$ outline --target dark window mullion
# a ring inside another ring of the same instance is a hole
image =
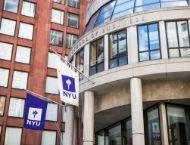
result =
[[[177,39],[178,47],[179,57],[181,57],[180,47],[179,38],[179,34],[178,27],[177,23],[178,21],[175,22],[176,27]]]
[[[151,60],[150,49],[150,42],[149,29],[149,25],[147,25],[147,30],[148,42],[148,48],[149,60]]]
[[[119,42],[118,37],[119,39],[118,35],[118,31],[117,34],[117,58],[116,56],[117,60],[117,66],[119,66]]]

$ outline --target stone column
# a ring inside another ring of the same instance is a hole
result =
[[[66,115],[65,130],[65,145],[73,145],[73,137],[74,123],[74,106],[70,106],[70,105],[66,107]]]
[[[167,127],[168,129],[167,124],[167,117],[165,105],[164,103],[161,103],[159,107],[160,113],[160,120],[161,132],[161,136],[162,144],[165,145],[169,145],[168,138],[168,132]]]
[[[160,21],[159,24],[159,31],[163,33],[160,34],[160,43],[161,47],[160,45],[161,49],[161,55],[163,56],[161,56],[163,60],[164,60],[168,59],[168,55],[167,44],[166,34],[165,23],[164,21]]]
[[[83,126],[83,145],[93,145],[94,137],[94,92],[90,91],[86,91],[84,94],[84,109]]]
[[[107,37],[109,37],[107,33],[105,36],[104,34],[104,70],[108,70],[109,68],[109,38]]]
[[[145,145],[144,132],[144,128],[143,111],[142,94],[142,84],[141,79],[137,78],[131,78],[130,82],[131,98],[131,107],[132,125],[132,133],[133,145]]]

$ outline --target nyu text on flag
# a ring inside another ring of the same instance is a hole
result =
[[[57,68],[58,78],[59,88],[61,101],[65,102],[66,103],[71,105],[78,106],[79,104],[79,74],[73,70],[66,64],[62,62],[60,62]]]
[[[37,130],[43,130],[44,128],[46,112],[47,108],[47,104],[48,102],[44,100],[42,100],[29,93],[27,93],[26,98],[25,108],[24,119],[24,127],[28,129]]]

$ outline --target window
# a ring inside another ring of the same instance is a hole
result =
[[[16,98],[11,98],[10,100],[9,109],[8,116],[15,117],[23,117],[24,110],[24,106],[25,100]]]
[[[79,8],[79,0],[68,0],[68,5],[75,8]]]
[[[57,63],[58,65],[59,61],[61,61],[60,57],[58,56],[54,53],[48,52],[48,66],[49,68],[53,68],[56,69],[57,67]]]
[[[114,143],[114,144],[119,145],[123,144],[122,143],[121,134],[121,124],[117,124],[119,125],[114,125],[116,126],[112,127],[108,130],[109,134],[109,143],[110,145]]]
[[[21,143],[21,139],[22,129],[20,128],[6,127],[5,140],[5,141],[4,145],[20,145]]]
[[[79,27],[79,16],[75,14],[68,13],[68,26],[74,28],[78,29]]]
[[[190,37],[189,33],[188,22],[186,21],[179,21],[175,22],[166,22],[167,36],[167,41],[169,54],[169,58],[182,57],[190,57]]]
[[[30,62],[30,57],[31,49],[27,47],[17,46],[16,56],[15,61],[18,62],[29,64]]]
[[[90,75],[91,75],[95,74],[104,70],[104,40],[105,39],[101,38],[100,39],[91,43],[90,48]]]
[[[58,82],[57,78],[53,77],[47,77],[46,80],[46,93],[54,94],[58,94]]]
[[[18,9],[18,6],[19,0],[5,0],[4,5],[4,10],[15,13],[17,13]]]
[[[127,34],[126,30],[122,30],[122,31],[114,33],[109,36],[110,40],[109,43],[110,41],[110,45],[109,49],[110,47],[109,56],[110,56],[109,65],[110,68],[114,68],[115,67],[124,65],[128,63],[127,50]]]
[[[114,1],[110,3],[109,3],[103,7],[102,8],[100,11],[98,18],[95,24],[95,26],[97,26],[105,22],[109,21],[112,14],[113,9],[115,5],[115,1]]]
[[[95,13],[91,18],[88,23],[86,27],[86,32],[87,32],[93,29],[96,21],[99,15],[99,11]]]
[[[12,52],[13,45],[12,44],[4,43],[5,42],[0,42],[0,59],[7,60],[11,60]]]
[[[168,123],[169,143],[171,145],[187,145],[188,143],[188,138],[190,134],[190,132],[188,130],[188,122],[190,121],[187,116],[185,107],[176,105],[169,104],[168,103],[166,107],[167,109],[167,119]]]
[[[20,25],[18,37],[27,39],[32,40],[33,34],[33,25],[24,23],[20,23]]]
[[[182,6],[188,6],[187,0],[161,0],[161,7],[169,7]]]
[[[12,88],[21,89],[26,89],[27,88],[28,74],[27,72],[14,71],[13,77]]]
[[[84,49],[80,50],[76,55],[76,65],[77,69],[78,69],[82,72],[84,72]],[[82,80],[83,78],[83,77],[80,73],[79,75],[79,80]]]
[[[127,119],[125,123],[126,129],[126,145],[132,145],[132,121],[130,117],[129,119]]]
[[[152,1],[148,0],[136,0],[136,5],[135,12],[143,11],[147,10],[160,8],[160,0],[150,0]]]
[[[113,14],[112,19],[113,19],[124,16],[128,14],[132,14],[133,12],[135,0],[117,0],[114,11],[113,10]]]
[[[23,1],[21,14],[29,17],[34,17],[35,15],[35,13],[36,5],[33,3],[25,1]]]
[[[66,47],[68,48],[72,48],[74,45],[78,40],[78,36],[77,35],[67,34],[66,37]]]
[[[49,103],[48,103],[47,107],[46,120],[53,121],[57,121],[57,117],[58,105],[57,104]]]
[[[9,69],[6,69],[0,68],[0,78],[1,82],[0,80],[0,86],[3,87],[7,87],[8,83],[9,75]]]
[[[54,131],[43,131],[42,134],[42,140],[41,145],[56,145],[56,132]]]
[[[161,58],[160,45],[158,25],[156,22],[155,24],[151,24],[147,25],[138,26],[138,37],[139,53],[139,61],[156,60]]]
[[[52,9],[51,23],[52,22],[59,24],[62,24],[63,26],[64,20],[64,12],[60,11],[61,10]]]
[[[0,116],[3,116],[4,115],[5,101],[5,97],[4,96],[0,96]]]
[[[53,0],[53,2],[60,3],[60,4],[64,4],[64,1],[66,0]]]
[[[157,144],[161,145],[162,144],[161,142],[161,138],[160,123],[159,113],[159,109],[156,105],[156,107],[151,108],[147,110],[145,116],[146,116],[145,123],[145,133],[146,141],[146,145],[159,145]]]
[[[15,32],[16,21],[11,20],[2,18],[1,20],[0,29],[0,33],[3,34],[7,35],[14,36]]]
[[[63,46],[63,32],[55,30],[51,30],[50,35],[50,44],[60,46],[60,47]]]

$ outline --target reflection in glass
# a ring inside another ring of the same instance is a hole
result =
[[[117,125],[109,129],[109,145],[122,145],[121,130],[121,124],[120,124],[118,125]]]
[[[33,17],[35,16],[35,11],[36,5],[33,3],[28,2],[24,1],[23,1],[21,14],[26,16]]]
[[[19,0],[5,0],[4,5],[4,10],[15,13],[17,13],[18,9],[18,6]]]
[[[155,24],[151,24],[147,25],[138,26],[138,36],[139,52],[139,60],[142,61],[152,60],[156,60],[161,58],[160,49],[160,45],[158,25],[156,22]]]
[[[115,5],[115,1],[114,1],[110,3],[109,3],[103,7],[102,8],[100,11],[98,18],[95,24],[95,26],[97,26],[109,20],[110,20],[110,18],[112,14],[113,9]]]
[[[169,52],[169,56],[170,58],[177,57],[189,57],[190,55],[190,37],[188,27],[188,22],[186,21],[178,21],[176,22],[168,22],[166,23],[167,35],[167,39]]]
[[[179,46],[182,47],[189,47],[190,46],[188,30],[188,25],[186,21],[179,21],[181,22],[177,22],[178,31],[179,39]]]
[[[159,111],[158,107],[153,107],[155,108],[150,108],[146,113],[146,119],[147,117],[145,124],[145,126],[147,133],[145,133],[146,135],[146,144],[149,145],[161,145],[161,137],[160,126],[159,115]]]
[[[80,50],[76,55],[76,65],[77,69],[78,69],[82,72],[84,72],[84,49]],[[79,80],[82,80],[83,79],[83,75],[79,74]]]
[[[145,26],[139,26],[138,29],[138,33],[139,47],[139,51],[144,51],[148,50],[148,30],[147,25],[143,25]]]
[[[127,50],[127,35],[126,30],[121,30],[123,31],[120,31],[110,35],[109,38],[110,47],[108,48],[110,49],[109,52],[110,62],[109,60],[110,66],[110,68],[114,68],[115,67],[124,65],[128,63]]]
[[[167,113],[168,123],[169,141],[169,145],[188,145],[188,141],[187,138],[189,135],[189,131],[187,131],[188,127],[188,123],[189,121],[186,115],[186,112],[184,107],[175,105],[169,105],[168,103],[167,108]]]
[[[60,31],[55,30],[51,30],[50,35],[50,44],[60,46],[64,45],[63,44],[63,33]]]
[[[96,73],[100,72],[104,70],[104,39],[102,38],[99,39],[91,43],[90,48],[90,75],[92,75]]]
[[[126,143],[124,144],[128,145],[132,145],[132,122],[131,118],[127,120],[126,123]]]
[[[0,116],[3,116],[4,112],[5,104],[5,97],[1,96],[0,97]]]

